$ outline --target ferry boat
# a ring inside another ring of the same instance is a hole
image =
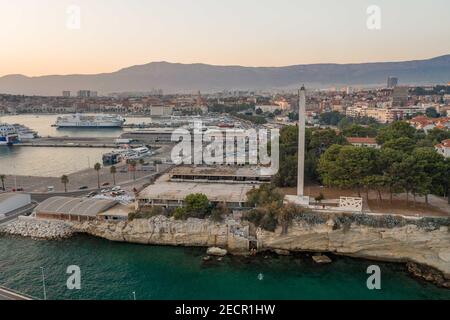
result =
[[[36,139],[34,138],[39,138],[39,136],[37,132],[21,124],[14,124],[11,126],[13,126],[17,133],[20,141],[27,140]]]
[[[0,122],[0,145],[12,145],[19,142],[19,137],[15,128],[12,126],[8,124],[1,124]]]
[[[58,117],[55,126],[59,128],[122,128],[125,122],[124,118],[118,115],[105,115],[101,114],[95,115],[72,114],[67,116]]]

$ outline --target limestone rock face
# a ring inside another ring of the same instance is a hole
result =
[[[413,262],[439,270],[444,274],[445,278],[450,279],[450,232],[446,226],[433,231],[422,229],[415,225],[408,225],[398,228],[377,228],[353,224],[347,229],[335,229],[331,223],[312,225],[302,221],[294,221],[286,234],[282,234],[281,228],[273,232],[258,230],[258,242],[260,249],[279,249],[293,251],[328,252],[344,255],[378,260],[404,262]]]
[[[128,222],[109,222],[99,221],[86,223],[75,225],[76,229],[100,237],[115,241],[149,244],[164,245],[187,246],[200,246],[207,247],[214,246],[227,247],[227,225],[222,223],[216,223],[209,220],[193,219],[189,219],[185,221],[170,219],[164,216],[157,216],[149,219],[139,219]]]

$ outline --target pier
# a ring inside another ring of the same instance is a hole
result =
[[[26,141],[16,145],[16,146],[29,147],[56,147],[79,148],[116,148],[122,144],[116,142],[117,138],[107,137],[46,137]],[[133,147],[142,147],[143,143],[133,142],[129,144]]]
[[[32,297],[15,291],[4,287],[0,286],[0,300],[36,300],[36,299]]]

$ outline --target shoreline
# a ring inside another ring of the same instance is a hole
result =
[[[207,257],[206,248],[219,247],[227,250],[227,254],[234,256],[251,256],[251,251],[243,249],[242,245],[236,244],[239,240],[232,237],[228,239],[215,237],[210,237],[211,232],[223,232],[224,224],[216,224],[209,221],[172,221],[159,217],[155,217],[147,220],[134,221],[130,223],[108,223],[98,222],[90,225],[86,223],[77,224],[55,221],[38,220],[27,218],[23,218],[14,222],[18,227],[8,229],[9,224],[0,228],[0,234],[31,237],[35,240],[63,240],[79,234],[91,236],[115,242],[129,243],[156,246],[165,246],[195,248],[204,248]],[[381,254],[375,250],[376,254],[370,254],[370,248],[370,244],[358,244],[363,248],[354,252],[347,250],[332,249],[327,250],[323,247],[304,244],[299,240],[295,240],[297,247],[282,245],[274,243],[258,248],[257,256],[294,256],[300,254],[312,255],[323,254],[333,256],[354,258],[369,261],[377,261],[385,263],[395,263],[403,265],[406,271],[414,278],[426,281],[442,288],[450,289],[450,277],[444,264],[439,264],[432,260],[423,260],[418,256],[411,253],[407,256],[408,250],[394,254],[398,249],[394,243],[386,252]],[[317,230],[312,232],[309,237],[318,237]],[[183,235],[183,230],[185,231],[192,227],[196,228]],[[280,241],[283,237],[271,234]],[[450,232],[445,229],[445,235],[450,237]],[[154,228],[146,231],[146,227]],[[170,236],[170,232],[176,232]]]

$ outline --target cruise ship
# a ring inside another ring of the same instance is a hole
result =
[[[121,128],[125,122],[125,119],[118,115],[104,115],[102,114],[96,115],[73,114],[60,117],[58,117],[55,126],[59,128]]]
[[[0,146],[3,145],[12,145],[19,142],[19,137],[15,128],[12,126],[8,124],[4,124],[0,123]]]

